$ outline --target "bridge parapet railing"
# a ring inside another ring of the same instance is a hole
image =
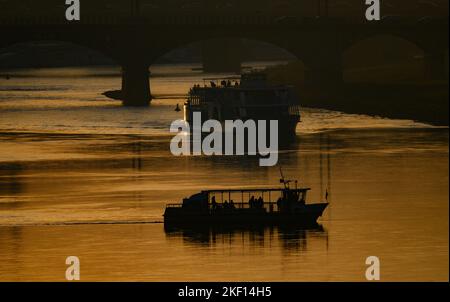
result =
[[[340,18],[298,17],[246,14],[218,14],[216,15],[184,14],[137,16],[116,16],[105,14],[90,15],[86,14],[82,16],[80,21],[67,21],[63,15],[59,16],[34,16],[2,15],[0,12],[0,24],[5,25],[17,26],[38,25],[75,25],[79,24],[88,25],[140,25],[145,24],[158,26],[175,25],[199,26],[212,25],[232,25],[279,26],[283,27],[296,26],[333,25],[362,25],[366,24],[375,25],[409,25],[426,24],[440,22],[444,20],[448,21],[448,17],[424,18],[426,17],[387,17],[378,22],[370,22],[361,17]]]

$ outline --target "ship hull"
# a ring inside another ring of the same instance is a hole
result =
[[[201,213],[186,210],[182,208],[167,208],[164,217],[164,223],[167,225],[250,225],[291,225],[308,226],[316,225],[319,217],[321,217],[328,204],[326,203],[310,204],[303,206],[293,213],[273,212],[268,212],[263,209],[258,210],[252,209],[239,209],[219,211],[206,211]]]
[[[296,128],[301,119],[297,116],[277,116],[275,115],[271,117],[263,116],[252,116],[244,118],[237,118],[232,120],[242,119],[244,121],[251,120],[255,121],[257,127],[258,125],[258,121],[266,121],[266,129],[267,133],[270,133],[270,122],[274,120],[278,121],[278,136],[282,141],[286,140],[289,141],[296,137]],[[185,120],[189,125],[192,131],[194,129],[193,118],[193,113],[196,110],[193,110],[185,105],[184,112],[185,110]],[[206,113],[201,116],[204,120],[200,122],[206,121],[208,119]],[[225,120],[220,120],[223,129],[225,129]]]

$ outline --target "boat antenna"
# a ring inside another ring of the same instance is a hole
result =
[[[330,146],[330,142],[329,135],[327,135],[327,185],[326,200],[330,199],[331,202],[332,195],[331,188],[332,190],[331,183],[331,163]]]
[[[285,189],[289,189],[289,183],[293,181],[285,179],[281,166],[279,167],[280,171],[281,178],[280,179],[280,183],[283,183]]]

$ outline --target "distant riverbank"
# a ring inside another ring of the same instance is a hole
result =
[[[417,68],[411,64],[407,66],[382,67],[371,70],[346,72],[346,82],[340,87],[329,89],[308,87],[304,82],[304,73],[303,66],[298,62],[293,62],[286,65],[272,67],[267,69],[269,80],[274,83],[285,83],[293,85],[301,98],[302,106],[342,111],[348,113],[366,114],[390,118],[410,119],[440,126],[448,126],[448,112],[449,108],[448,81],[428,81],[408,80],[396,81],[396,74],[392,72],[394,68]],[[377,72],[381,79],[386,71],[385,81],[371,79]],[[402,69],[403,73],[408,71]]]

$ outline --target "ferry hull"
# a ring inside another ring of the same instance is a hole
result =
[[[304,206],[299,210],[294,213],[268,212],[263,209],[261,211],[236,209],[234,210],[227,210],[216,212],[207,211],[202,213],[188,211],[182,208],[167,208],[164,217],[164,223],[167,225],[251,225],[289,225],[312,226],[317,224],[317,219],[321,217],[328,204],[326,203],[310,204]]]

